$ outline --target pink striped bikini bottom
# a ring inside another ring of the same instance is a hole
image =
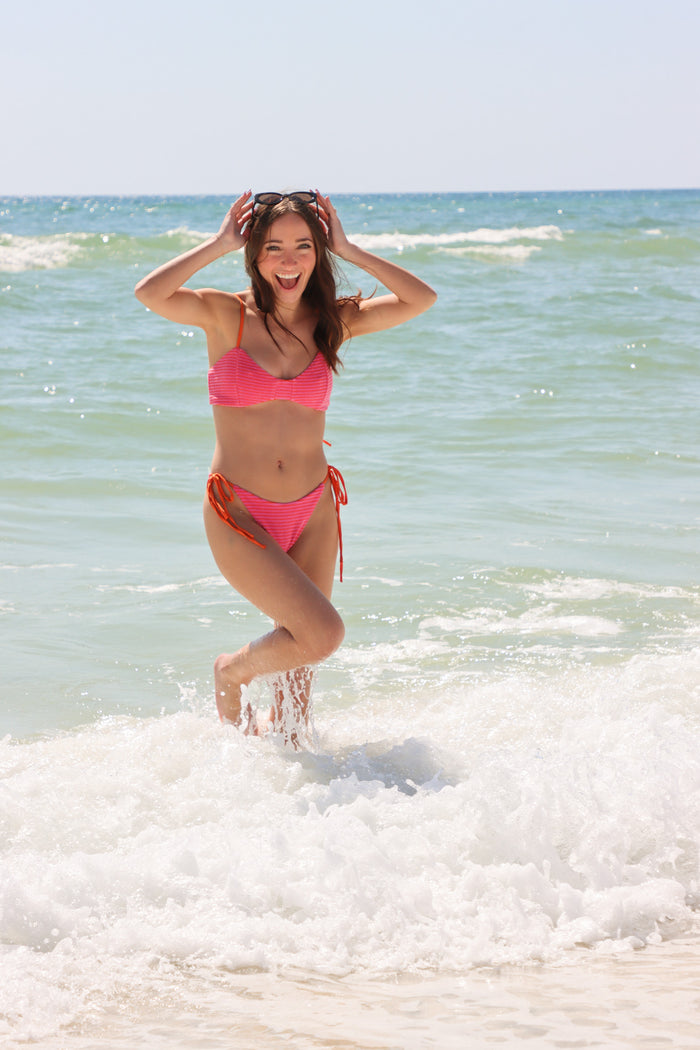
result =
[[[347,505],[347,492],[341,472],[329,465],[327,474],[321,483],[309,493],[297,500],[290,502],[270,501],[254,494],[231,482],[219,473],[210,474],[207,484],[207,492],[210,504],[221,519],[235,531],[259,547],[265,548],[252,534],[237,524],[228,510],[227,503],[237,496],[257,523],[274,539],[285,552],[289,551],[299,539],[323,493],[326,481],[330,482],[334,500],[338,527],[340,559],[340,579],[342,583],[343,563],[342,534],[340,519],[340,505]]]

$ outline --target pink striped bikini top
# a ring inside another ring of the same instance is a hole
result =
[[[277,400],[291,401],[318,411],[326,411],[329,406],[333,380],[333,373],[319,350],[308,366],[296,377],[289,379],[275,377],[258,365],[240,345],[244,326],[245,306],[241,300],[241,316],[236,346],[227,351],[208,371],[209,404],[233,407],[247,407]]]

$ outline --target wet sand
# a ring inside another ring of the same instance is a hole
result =
[[[700,935],[617,955],[592,954],[565,965],[476,971],[431,979],[406,977],[383,981],[351,977],[343,979],[304,976],[279,978],[263,973],[221,973],[207,980],[184,974],[175,993],[170,973],[162,1001],[139,1002],[139,995],[117,995],[113,1016],[41,1044],[47,1050],[133,1050],[136,1046],[157,1050],[256,1050],[331,1048],[338,1050],[474,1050],[534,1046],[541,1050],[560,1048],[684,1048],[700,1047]]]

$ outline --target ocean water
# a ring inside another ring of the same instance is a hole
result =
[[[423,275],[440,293],[436,307],[407,326],[350,343],[335,388],[326,434],[350,492],[343,519],[346,576],[333,595],[348,627],[344,646],[317,673],[312,733],[303,752],[219,726],[212,696],[212,660],[268,627],[219,577],[204,538],[201,504],[213,443],[203,337],[149,314],[133,298],[133,285],[149,269],[216,230],[228,202],[216,198],[8,199],[0,201],[1,492],[0,611],[3,644],[0,686],[0,1036],[3,1046],[87,1047],[450,1047],[536,1044],[598,1046],[676,1045],[699,1043],[696,985],[678,973],[700,973],[700,640],[698,430],[700,399],[700,191],[342,197],[335,201],[350,237]],[[229,255],[199,281],[240,290],[246,283],[242,261]],[[367,276],[345,266],[343,287],[373,291]],[[602,989],[619,987],[616,1012],[600,1015]],[[250,690],[254,704],[269,698],[264,682]],[[648,972],[647,1000],[630,992]]]

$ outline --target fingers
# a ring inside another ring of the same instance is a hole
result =
[[[248,190],[241,194],[233,204],[229,211],[229,215],[235,225],[236,231],[241,238],[245,241],[248,239],[249,231],[246,227],[250,220],[254,205],[252,191]]]
[[[324,230],[327,239],[330,235],[330,219],[328,214],[323,207],[319,205],[318,213],[318,217]]]
[[[232,210],[235,215],[239,217],[248,215],[252,210],[254,203],[251,191],[245,191],[234,203]]]
[[[331,239],[331,223],[334,218],[337,220],[337,216],[329,197],[324,197],[317,188],[316,192],[319,216],[325,229],[327,237]]]

